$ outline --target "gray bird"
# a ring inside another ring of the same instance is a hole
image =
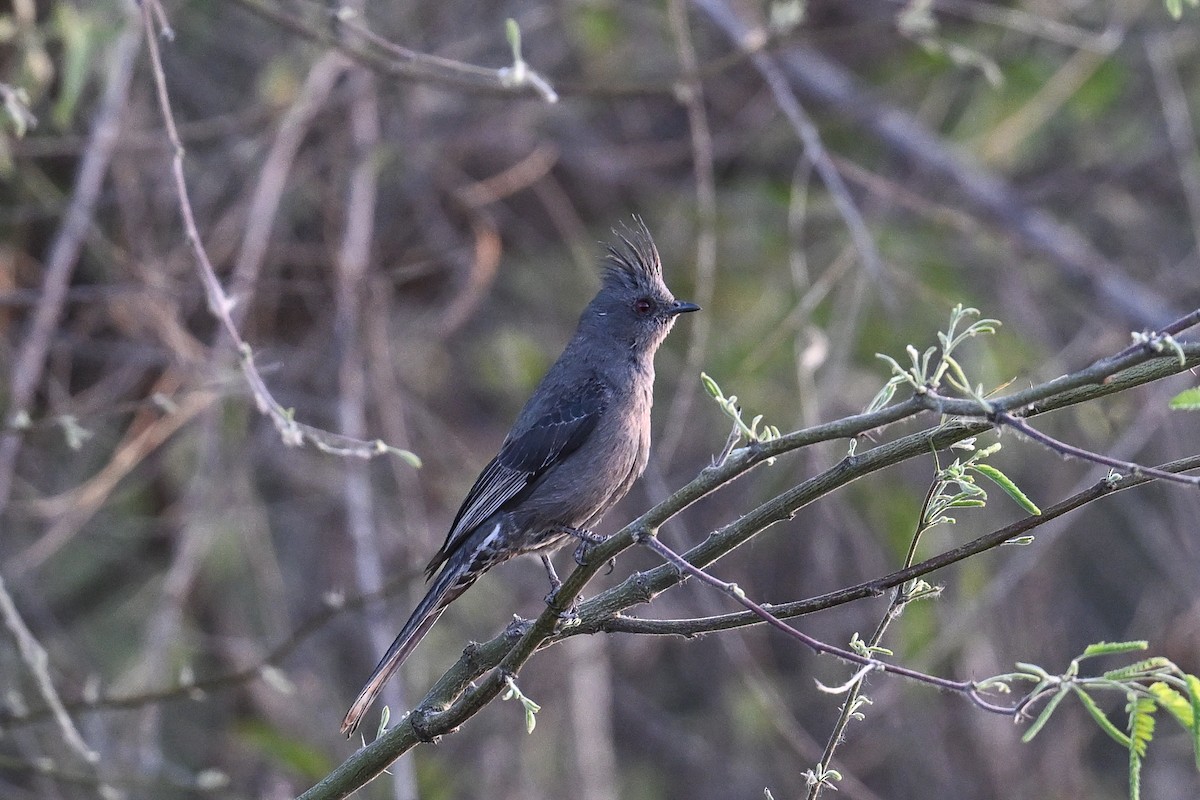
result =
[[[346,714],[340,730],[352,733],[382,688],[450,604],[490,568],[522,553],[541,553],[555,591],[558,583],[546,554],[574,537],[591,542],[591,528],[624,496],[646,467],[649,451],[654,370],[653,357],[679,314],[699,310],[699,305],[675,300],[663,281],[660,257],[645,225],[637,219],[635,229],[616,233],[620,241],[609,247],[601,289],[581,315],[576,332],[517,417],[497,456],[485,467],[466,496],[441,547],[424,571],[432,583]]]

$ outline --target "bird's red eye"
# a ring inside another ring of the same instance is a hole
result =
[[[635,302],[634,307],[635,311],[640,315],[645,315],[651,312],[654,307],[653,302],[647,298],[640,298]]]

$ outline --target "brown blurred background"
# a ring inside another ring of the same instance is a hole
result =
[[[861,411],[889,375],[874,353],[928,347],[958,301],[1004,321],[998,335],[965,348],[962,359],[984,385],[1021,387],[1081,367],[1199,300],[1200,169],[1194,119],[1200,112],[1200,36],[1195,9],[1175,23],[1159,1],[857,3],[420,2],[365,4],[357,23],[406,48],[492,69],[511,64],[504,19],[520,23],[525,60],[562,95],[558,104],[430,67],[428,78],[395,75],[391,53],[356,62],[332,45],[368,50],[359,33],[334,25],[322,3],[204,0],[165,6],[176,39],[160,43],[199,230],[272,393],[304,423],[413,450],[421,470],[390,456],[365,462],[287,446],[253,404],[228,341],[211,317],[181,223],[138,15],[119,3],[22,3],[2,11],[0,83],[24,88],[39,124],[22,139],[6,124],[0,164],[0,389],[12,450],[0,518],[0,571],[27,626],[49,653],[49,674],[63,698],[141,694],[212,676],[236,676],[206,692],[71,714],[102,762],[93,773],[47,721],[15,727],[0,740],[0,796],[95,797],[102,782],[132,797],[292,797],[353,751],[336,733],[344,708],[424,587],[419,571],[439,544],[458,504],[598,285],[596,266],[611,228],[640,214],[655,234],[674,294],[703,304],[660,353],[652,467],[603,528],[612,531],[690,479],[725,443],[728,422],[699,386],[701,369],[783,431]],[[802,796],[841,702],[813,685],[846,681],[852,671],[759,627],[690,641],[629,636],[579,637],[537,656],[519,682],[543,708],[531,736],[516,703],[494,703],[457,734],[408,755],[360,797],[711,799]],[[1019,659],[1059,670],[1089,642],[1141,638],[1191,672],[1200,671],[1200,499],[1183,488],[1154,485],[1101,502],[1040,531],[1034,546],[997,550],[937,575],[945,597],[911,607],[887,639],[900,662],[958,679],[1001,673]],[[1020,744],[1021,728],[930,689],[876,676],[838,761],[843,798],[1118,798],[1127,794],[1126,755],[1076,707],[1061,712],[1032,745]],[[799,599],[892,571],[902,558],[934,464],[926,458],[853,485],[766,532],[713,569],[763,602]],[[1197,452],[1197,421],[1165,405],[1196,379],[1185,376],[1042,420],[1055,436],[1122,458],[1151,464]],[[512,617],[539,614],[547,585],[531,558],[497,569],[457,603],[405,667],[390,699],[395,714],[419,699],[470,639],[490,638]],[[845,455],[840,443],[787,456],[692,508],[662,534],[677,550]],[[1105,474],[1007,434],[995,463],[1045,506]],[[1144,776],[1144,796],[1169,800],[1200,795],[1188,740],[1163,719]],[[26,431],[13,436],[11,389],[34,374],[22,363],[56,258],[67,289],[36,372]],[[1017,518],[1022,512],[995,490],[990,505],[927,537],[925,556]],[[884,599],[804,618],[801,628],[838,645],[874,627]],[[0,684],[11,706],[44,707],[11,633],[0,634]],[[733,611],[726,598],[687,584],[639,611],[665,619]],[[370,612],[348,608],[307,636],[293,635],[337,594],[351,596],[390,586]],[[838,174],[878,258],[864,255],[813,160]],[[776,86],[732,41],[738,22],[758,28],[775,20],[763,51]],[[784,112],[796,102],[828,152],[816,153]],[[631,551],[589,593],[655,561]],[[95,783],[38,777],[30,765],[42,757]],[[297,645],[264,674],[236,677],[290,640]],[[93,135],[105,114],[118,127],[107,157]],[[99,170],[94,202],[80,204],[85,169]],[[701,92],[685,89],[689,49],[700,66]]]

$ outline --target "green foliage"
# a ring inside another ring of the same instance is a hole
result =
[[[1200,0],[1164,0],[1164,4],[1168,12],[1173,19],[1177,20],[1181,19],[1183,12],[1183,6],[1185,2],[1193,8],[1200,7]]]
[[[1041,515],[1040,509],[1007,475],[997,468],[983,462],[1003,448],[998,442],[979,450],[975,450],[975,438],[970,438],[952,445],[955,449],[971,452],[966,458],[959,457],[947,466],[938,469],[925,506],[920,532],[941,524],[953,524],[958,520],[949,514],[956,509],[983,507],[986,503],[988,492],[976,482],[976,475],[984,477],[1004,490],[1006,494],[1031,515]]]
[[[531,735],[536,726],[536,715],[542,707],[530,698],[523,694],[511,676],[505,676],[507,690],[501,699],[510,700],[514,699],[520,703],[524,711],[526,732]]]
[[[1025,710],[1045,699],[1046,704],[1022,737],[1023,742],[1031,742],[1043,728],[1068,694],[1075,696],[1103,732],[1129,753],[1129,793],[1131,800],[1139,800],[1141,767],[1155,733],[1155,712],[1163,709],[1189,734],[1193,747],[1196,770],[1200,773],[1200,678],[1184,672],[1167,658],[1154,656],[1090,677],[1080,675],[1080,663],[1088,658],[1144,651],[1149,646],[1145,640],[1113,643],[1101,642],[1090,645],[1072,661],[1061,675],[1054,675],[1036,665],[1017,663],[1019,672],[994,677],[980,683],[980,687],[993,686],[1009,687],[1014,681],[1028,681],[1036,684],[1019,706]],[[1127,722],[1123,731],[1118,727],[1095,699],[1095,694],[1106,691],[1122,693],[1126,699]]]
[[[714,399],[725,414],[733,420],[741,436],[751,443],[766,442],[780,437],[781,433],[777,427],[770,425],[759,426],[763,418],[761,414],[755,416],[748,424],[743,420],[741,409],[737,404],[737,395],[724,396],[720,387],[712,378],[705,373],[701,373],[701,381],[705,389]]]
[[[290,734],[268,725],[257,722],[249,722],[242,726],[240,734],[244,744],[261,753],[264,758],[307,780],[314,781],[320,779],[333,767],[333,763],[322,751]]]
[[[54,6],[55,25],[58,30],[62,52],[60,60],[60,85],[52,115],[55,125],[62,130],[68,128],[77,111],[78,105],[92,71],[100,60],[99,50],[102,43],[98,37],[99,27],[90,15],[67,3],[59,3]]]
[[[978,336],[994,333],[1001,323],[995,319],[984,318],[966,324],[969,318],[979,316],[979,310],[958,304],[952,310],[947,330],[937,333],[939,345],[929,347],[922,354],[912,344],[905,346],[911,364],[907,368],[891,357],[880,353],[875,356],[888,363],[892,370],[892,376],[867,407],[868,413],[886,406],[894,396],[897,387],[907,384],[918,394],[941,390],[943,380],[963,396],[975,398],[982,406],[987,406],[982,385],[973,387],[962,367],[952,354],[965,340]]]
[[[1200,387],[1194,387],[1181,392],[1171,399],[1169,406],[1173,410],[1186,410],[1191,411],[1200,410]]]
[[[1069,106],[1074,115],[1083,120],[1096,119],[1109,112],[1121,99],[1129,81],[1129,74],[1127,68],[1119,62],[1110,60],[1101,64],[1072,97]]]

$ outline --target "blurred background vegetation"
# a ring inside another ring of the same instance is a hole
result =
[[[336,731],[344,709],[424,587],[419,571],[439,544],[459,502],[598,285],[597,263],[610,230],[638,213],[655,233],[675,295],[702,303],[660,353],[652,467],[603,527],[610,532],[691,478],[725,443],[728,422],[700,389],[701,368],[783,431],[861,411],[889,375],[873,354],[929,345],[958,301],[1005,323],[961,355],[989,388],[1043,381],[1125,347],[1130,335],[1198,304],[1200,33],[1192,8],[1177,23],[1157,1],[984,3],[977,0],[647,3],[618,1],[365,3],[339,27],[326,4],[305,0],[193,0],[164,6],[175,40],[160,42],[199,231],[273,394],[303,422],[414,451],[420,470],[393,456],[363,461],[285,445],[250,397],[232,349],[210,313],[180,218],[138,14],[122,3],[13,1],[0,15],[0,78],[8,110],[0,143],[0,389],[7,443],[0,457],[0,571],[26,625],[49,654],[49,674],[64,701],[128,695],[126,707],[69,710],[101,764],[87,767],[49,720],[13,725],[0,741],[0,796],[91,798],[102,783],[128,797],[292,797],[353,751]],[[543,708],[532,736],[516,703],[493,704],[456,735],[407,756],[361,797],[715,799],[802,795],[839,704],[813,682],[842,683],[851,672],[759,627],[690,641],[634,636],[578,637],[533,659],[520,684]],[[1041,529],[1034,546],[999,550],[942,572],[944,599],[911,607],[889,638],[900,662],[958,679],[1006,672],[1017,659],[1059,668],[1091,641],[1141,638],[1194,674],[1200,669],[1200,499],[1180,488],[1151,484]],[[841,750],[842,798],[1118,798],[1127,792],[1125,755],[1076,708],[1056,717],[1034,746],[1020,744],[1020,728],[927,688],[877,676],[866,690],[873,701]],[[931,458],[852,486],[760,536],[714,570],[761,601],[795,600],[889,572],[900,563],[934,466]],[[1165,410],[1185,376],[1044,419],[1042,428],[1079,445],[1146,464],[1197,452],[1197,421]],[[496,570],[457,603],[405,667],[389,700],[395,712],[421,696],[470,639],[490,637],[512,617],[539,614],[547,585],[530,558]],[[677,550],[845,455],[840,444],[795,453],[693,507],[662,534]],[[1104,475],[1007,434],[995,462],[1044,507]],[[524,57],[561,95],[558,103],[367,45],[361,28],[412,50],[494,70],[512,63],[504,20],[519,22]],[[1185,736],[1158,741],[1143,778],[1145,795],[1166,800],[1200,795]],[[45,706],[11,630],[0,636],[0,683],[11,713]],[[885,598],[802,619],[805,631],[837,644],[874,627]],[[929,554],[1019,517],[1018,507],[998,499],[924,541]],[[660,597],[645,614],[689,618],[731,610],[726,599],[690,584]],[[839,175],[868,235],[857,242],[819,167]],[[758,32],[776,87],[731,36],[741,24]],[[815,152],[780,108],[797,101],[827,152]],[[589,592],[656,562],[633,551]],[[328,609],[383,586],[381,602]],[[45,357],[25,356],[42,325]],[[703,80],[688,82],[690,51]],[[190,681],[225,677],[201,692]]]

